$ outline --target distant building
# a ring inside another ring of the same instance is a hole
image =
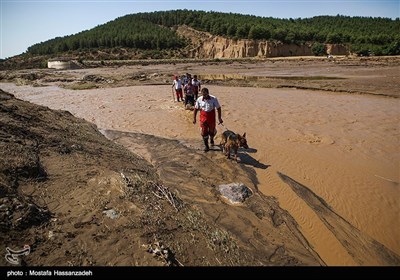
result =
[[[60,57],[62,58],[57,58],[49,59],[47,64],[48,68],[59,69],[59,70],[66,69],[71,69],[78,68],[77,64],[70,59],[72,58],[64,58]]]

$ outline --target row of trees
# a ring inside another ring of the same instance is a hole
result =
[[[400,54],[400,22],[399,17],[395,20],[384,18],[336,16],[321,16],[304,19],[280,19],[228,13],[211,12],[184,10],[167,11],[127,15],[88,31],[69,36],[58,38],[28,47],[28,52],[35,54],[47,54],[87,48],[105,48],[122,47],[142,49],[153,49],[160,50],[181,48],[187,44],[186,40],[178,37],[171,27],[185,24],[195,29],[208,32],[212,34],[235,39],[245,39],[274,40],[289,43],[302,44],[306,42],[325,43],[340,43],[350,45],[352,50],[363,52],[367,49],[373,49],[376,54]]]
[[[170,26],[186,24],[196,29],[208,32],[212,34],[239,39],[254,39],[277,40],[289,43],[297,43],[307,41],[312,41],[328,43],[364,43],[383,44],[393,41],[395,36],[399,40],[400,23],[399,19],[393,20],[385,18],[335,16],[321,16],[304,19],[280,19],[269,17],[260,17],[238,14],[182,10],[148,13],[140,13],[133,16],[164,26]]]
[[[126,16],[96,27],[90,30],[84,31],[77,34],[63,37],[59,37],[40,43],[34,45],[28,48],[27,52],[36,55],[43,55],[59,53],[70,51],[99,48],[108,48],[123,47],[136,49],[151,50],[176,49],[185,46],[186,42],[179,37],[174,31],[166,27],[163,27],[150,22],[131,17]]]
[[[185,24],[199,30],[209,32],[213,34],[235,39],[249,39],[276,40],[286,43],[303,44],[307,42],[345,44],[349,45],[351,51],[362,54],[371,53],[378,55],[393,55],[400,54],[400,19],[393,20],[388,18],[384,18],[337,16],[319,16],[311,18],[301,19],[280,19],[269,17],[268,18],[237,14],[182,10],[172,11],[136,14],[136,16],[160,25],[169,26]]]

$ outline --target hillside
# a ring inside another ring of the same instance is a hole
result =
[[[262,40],[238,39],[230,39],[220,36],[216,36],[206,32],[199,31],[187,26],[180,26],[176,29],[178,34],[185,38],[190,38],[191,43],[187,48],[188,57],[199,59],[217,59],[222,58],[226,59],[261,58],[281,57],[300,56],[314,56],[312,43],[299,45],[292,43],[273,42]],[[345,46],[341,44],[326,44],[325,47],[326,52],[332,55],[349,55],[349,49]]]
[[[71,51],[101,48],[126,48],[157,51],[161,55],[165,55],[163,51],[183,48],[189,44],[191,37],[179,37],[175,31],[176,27],[186,25],[200,31],[207,32],[213,35],[235,40],[260,40],[278,43],[314,46],[313,53],[319,55],[324,54],[320,44],[347,44],[352,52],[365,55],[369,51],[377,55],[393,55],[400,54],[399,43],[399,37],[400,21],[382,18],[372,18],[337,16],[323,16],[306,19],[278,19],[228,13],[207,12],[186,10],[131,14],[124,16],[110,22],[77,34],[63,37],[58,37],[48,41],[34,45],[28,48],[28,53],[36,55],[53,54]]]
[[[25,53],[0,62],[1,69],[45,67],[48,59],[56,57],[68,57],[81,62],[85,60],[124,60],[147,59],[174,59],[259,58],[295,56],[322,56],[327,54],[338,55],[354,54],[359,56],[380,55],[400,55],[400,19],[335,16],[321,16],[303,19],[279,19],[237,14],[183,10],[132,14],[123,16],[107,23],[79,33],[53,39],[30,46]]]

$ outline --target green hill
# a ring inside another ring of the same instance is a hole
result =
[[[305,42],[324,43],[346,44],[352,52],[359,54],[366,55],[372,52],[376,55],[400,55],[400,22],[399,17],[395,20],[384,18],[338,16],[320,16],[302,19],[284,19],[227,13],[181,10],[169,11],[132,14],[120,17],[103,25],[70,36],[60,37],[36,44],[28,48],[27,53],[33,55],[51,55],[63,53],[70,51],[82,51],[103,48],[126,48],[130,49],[160,51],[180,49],[188,45],[189,41],[178,36],[174,28],[179,25],[187,25],[195,29],[208,32],[212,34],[234,39],[250,39],[279,41],[285,43],[304,44]]]

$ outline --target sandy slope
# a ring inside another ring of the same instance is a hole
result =
[[[310,244],[328,265],[382,265],[395,263],[400,253],[400,239],[398,233],[400,226],[399,155],[399,99],[379,96],[313,91],[308,90],[219,86],[209,84],[208,89],[218,97],[223,107],[224,127],[219,127],[220,132],[227,128],[241,133],[247,132],[250,151],[240,150],[241,164],[255,172],[256,178],[252,183],[264,194],[276,197],[280,205],[290,213],[300,225],[300,229]],[[154,135],[160,137],[179,140],[183,145],[201,151],[201,143],[198,127],[193,125],[191,112],[184,110],[180,104],[172,102],[170,85],[146,86],[135,86],[74,91],[51,87],[19,87],[2,83],[0,87],[24,99],[56,109],[67,110],[77,116],[93,122],[101,129]],[[388,65],[368,67],[358,64],[358,72],[346,73],[355,77],[354,89],[360,91],[358,87],[368,88],[378,94],[390,92],[396,96],[398,90],[384,79],[382,84],[378,84],[379,77],[387,75]],[[135,143],[135,151],[157,166],[176,160],[182,162],[179,153],[170,152],[167,157],[162,157],[152,146],[145,143]],[[229,174],[231,167],[218,157],[219,166]],[[197,66],[184,69],[193,73],[207,70]],[[296,62],[292,73],[289,66],[284,72],[294,74],[301,69]],[[209,170],[196,175],[207,178],[216,170]],[[218,151],[204,155],[213,162]],[[351,84],[347,81],[337,85],[352,90]],[[160,174],[163,179],[168,180],[169,172]],[[398,80],[399,72],[388,71]],[[128,146],[133,144],[121,138],[121,143]],[[246,71],[260,72],[249,65]],[[167,65],[164,71],[173,73],[171,66]],[[315,75],[318,71],[316,65],[310,73]],[[362,84],[369,79],[375,80],[372,84]],[[358,232],[350,239],[348,232]],[[132,67],[123,71],[138,71]],[[228,73],[234,69],[224,66]],[[328,208],[321,211],[321,205]],[[391,65],[395,70],[400,67]],[[95,69],[97,75],[101,70]],[[301,192],[295,189],[300,186]],[[234,72],[240,72],[237,67]]]

